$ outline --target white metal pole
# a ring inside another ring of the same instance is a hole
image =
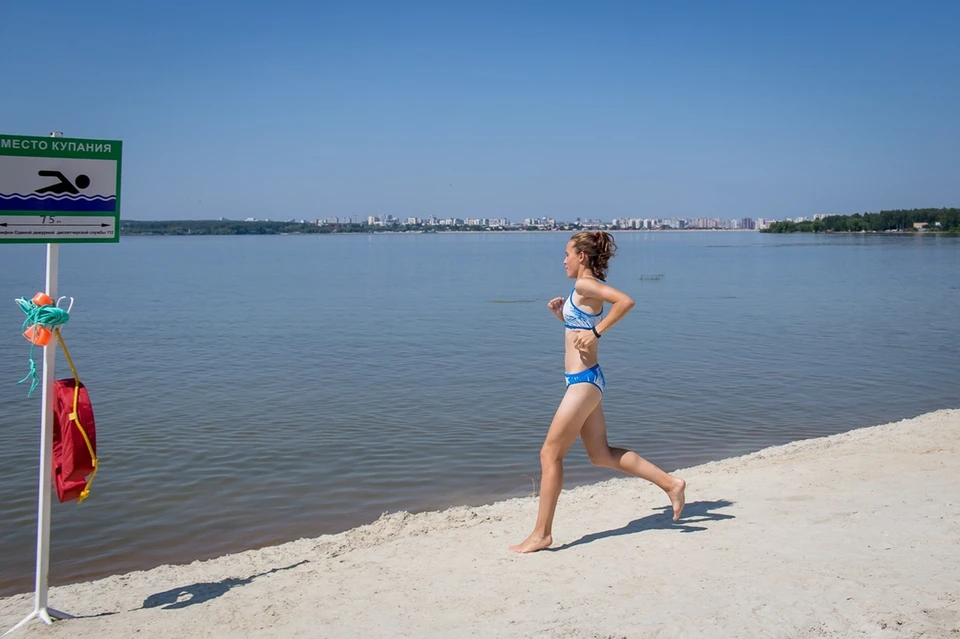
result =
[[[48,345],[44,347],[43,368],[40,468],[36,572],[35,609],[46,623],[52,623],[46,616],[48,585],[52,470],[53,412],[56,352],[57,340],[51,339]],[[51,243],[47,245],[46,270],[46,294],[54,300],[58,298],[58,275],[59,245]]]
[[[48,607],[48,587],[52,467],[53,412],[56,351],[57,340],[51,339],[43,352],[42,404],[39,475],[37,539],[36,571],[35,582],[35,606],[33,612],[4,634],[8,634],[35,618],[39,618],[48,625],[52,624],[52,619],[72,618],[71,616]],[[55,301],[58,296],[58,278],[59,244],[48,243],[46,257],[46,274],[45,293]],[[62,137],[62,133],[51,133],[51,137]]]

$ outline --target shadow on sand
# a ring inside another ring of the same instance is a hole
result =
[[[707,530],[707,528],[698,524],[714,521],[733,519],[733,515],[714,512],[719,509],[731,506],[734,502],[727,500],[717,500],[715,501],[699,501],[686,504],[680,521],[675,522],[671,520],[672,510],[669,506],[657,509],[660,512],[634,520],[620,528],[589,534],[567,544],[547,549],[554,552],[589,543],[606,538],[638,533],[648,530],[670,530],[675,529],[682,533],[690,533]]]
[[[255,578],[281,571],[295,568],[308,562],[307,559],[289,566],[274,569],[242,579],[236,578],[229,578],[216,582],[202,582],[176,588],[149,596],[143,603],[143,609],[160,607],[165,610],[181,609],[193,605],[202,603],[221,596],[233,588],[251,583]]]

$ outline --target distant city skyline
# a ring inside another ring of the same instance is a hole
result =
[[[67,137],[118,139],[124,141],[122,218],[138,220],[347,216],[362,220],[371,215],[576,219],[625,217],[775,219],[960,205],[960,120],[954,113],[960,98],[960,51],[955,45],[960,3],[934,1],[851,3],[820,2],[659,4],[610,2],[500,3],[275,3],[233,2],[106,3],[57,4],[55,21],[43,3],[3,3],[0,78],[12,97],[0,102],[0,133],[36,135],[62,130]]]
[[[573,220],[560,220],[548,217],[517,219],[483,217],[477,218],[441,217],[431,216],[422,218],[414,216],[401,218],[391,215],[368,216],[364,219],[345,216],[331,216],[309,220],[305,218],[291,218],[285,219],[249,217],[239,221],[221,216],[217,221],[236,222],[253,222],[286,223],[326,226],[364,225],[374,227],[480,227],[493,230],[500,229],[533,228],[552,229],[574,226],[588,228],[615,228],[631,230],[697,229],[712,230],[764,230],[777,221],[799,222],[816,220],[827,217],[826,213],[812,216],[800,216],[783,220],[745,217],[738,219],[725,220],[720,218],[650,218],[646,217],[626,218],[622,217],[609,220],[580,218]]]

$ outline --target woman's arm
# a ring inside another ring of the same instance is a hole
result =
[[[595,326],[597,333],[602,334],[617,323],[636,305],[631,297],[619,290],[598,280],[582,278],[576,281],[576,290],[582,297],[598,299],[611,304],[610,311],[604,319]],[[585,330],[579,332],[575,341],[578,348],[585,349],[593,345],[598,338],[593,331]]]

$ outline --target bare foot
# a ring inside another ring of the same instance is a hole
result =
[[[673,521],[677,521],[679,519],[685,504],[685,491],[686,483],[683,479],[677,478],[675,480],[674,487],[666,491],[673,508]]]
[[[532,553],[549,547],[552,543],[552,535],[542,536],[533,532],[528,538],[521,543],[516,545],[510,546],[509,550],[518,553]]]

